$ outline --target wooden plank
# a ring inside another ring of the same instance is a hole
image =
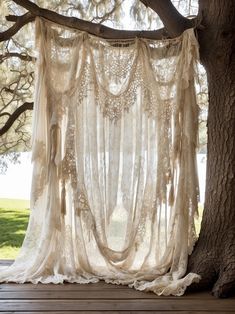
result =
[[[227,311],[228,312],[235,313],[235,305],[233,300],[207,300],[207,302],[198,302],[198,300],[190,300],[190,302],[179,298],[177,301],[160,299],[155,300],[147,299],[116,300],[62,300],[64,299],[56,300],[0,300],[0,311],[7,311],[46,311],[50,310],[57,311],[124,311],[128,310],[133,311],[201,311],[223,312]]]
[[[173,311],[175,312],[169,311],[128,311],[130,310],[122,311],[95,311],[74,311],[52,311],[48,310],[43,312],[42,311],[38,312],[21,312],[23,311],[18,312],[16,311],[0,312],[2,314],[45,314],[49,313],[52,314],[70,314],[74,313],[93,314],[115,314],[136,314],[134,313],[141,314],[190,314],[211,314],[209,313],[215,314],[213,313],[220,314],[233,314],[233,312],[221,311],[212,312],[204,311]]]
[[[177,301],[179,297],[169,296],[164,296],[160,297],[152,293],[142,292],[130,289],[106,290],[99,289],[95,290],[62,290],[48,290],[44,288],[43,290],[19,290],[21,289],[10,291],[12,290],[0,291],[0,299],[44,299],[82,299],[154,299],[156,300],[160,298],[166,300],[173,299]],[[180,299],[184,299],[186,303],[191,300],[212,300],[216,301],[215,298],[208,294],[191,294],[189,295],[180,297]],[[234,305],[235,303],[235,299],[231,299],[234,301]]]
[[[57,287],[56,285],[57,289],[47,289],[46,285],[35,286],[31,287],[26,287],[23,285],[19,285],[14,287],[6,287],[0,290],[0,299],[22,299],[26,297],[27,299],[54,298],[63,298],[67,299],[80,298],[107,298],[111,299],[126,298],[132,298],[155,299],[159,298],[168,299],[174,299],[174,300],[187,298],[185,299],[210,300],[216,300],[210,293],[191,293],[180,297],[170,296],[158,296],[151,292],[144,292],[138,291],[134,289],[129,288],[125,289],[115,289],[115,287],[111,287],[110,289],[102,289],[101,287],[97,287],[94,289],[89,289],[90,285],[85,289],[80,289],[83,287],[76,287],[76,289],[69,287],[65,290],[63,286]]]
[[[85,291],[98,290],[102,289],[103,290],[113,290],[117,291],[117,289],[125,290],[129,290],[131,289],[127,286],[120,285],[108,284],[104,282],[98,282],[100,283],[79,284],[72,284],[68,283],[62,284],[33,284],[29,283],[21,284],[14,283],[0,284],[0,291],[8,291],[29,290],[53,290],[51,291],[60,290],[76,290],[74,291],[80,290]]]
[[[42,311],[38,312],[25,312],[19,311],[21,312],[13,311],[15,312],[10,311],[6,312],[0,312],[2,314],[29,314],[41,314],[45,313],[56,314],[70,314],[75,313],[94,314],[121,314],[136,314],[134,313],[141,314],[190,314],[210,314],[208,313],[217,314],[231,314],[234,312],[222,311],[209,312],[207,311],[174,311],[155,311],[157,310],[151,311],[128,311],[130,310],[122,311],[82,311],[76,310],[75,312],[73,311],[52,311],[48,310],[43,312]]]
[[[31,314],[47,313],[54,314],[70,314],[74,312],[90,314],[97,314],[120,313],[133,313],[142,314],[151,313],[174,314],[228,314],[235,313],[235,298],[224,300],[217,299],[211,296],[210,292],[190,293],[180,297],[169,296],[167,297],[159,297],[152,293],[140,292],[130,288],[127,286],[107,284],[102,281],[95,284],[70,284],[68,283],[55,285],[53,284],[16,284],[12,283],[8,284],[0,284],[0,314],[9,313],[16,313],[20,314],[24,313]],[[6,265],[6,261],[0,261],[0,265]],[[8,265],[13,262],[8,260]]]
[[[0,293],[5,292],[16,292],[20,291],[24,292],[41,291],[45,292],[46,291],[61,291],[65,293],[69,291],[83,291],[89,293],[93,291],[99,291],[117,293],[133,293],[133,297],[135,293],[141,294],[144,294],[148,298],[157,298],[158,296],[153,293],[149,292],[142,292],[132,289],[127,286],[107,284],[103,282],[92,284],[56,284],[58,285],[52,284],[16,284],[12,283],[8,284],[0,284]],[[193,293],[188,293],[179,298],[201,299],[215,299],[210,292],[197,292]],[[179,297],[171,296],[162,296],[162,298],[178,299]]]
[[[23,299],[26,294],[28,299],[35,298],[52,298],[54,294],[54,298],[60,297],[69,298],[77,297],[82,298],[89,298],[89,294],[93,299],[96,294],[102,295],[106,298],[122,298],[123,295],[125,299],[126,298],[138,298],[155,299],[159,298],[168,299],[181,299],[216,300],[211,294],[210,292],[203,292],[187,293],[181,297],[169,296],[160,296],[160,297],[153,293],[149,292],[143,292],[132,289],[126,286],[120,286],[101,283],[95,284],[60,284],[56,285],[50,284],[4,284],[0,285],[0,298],[12,299],[17,298]],[[235,297],[229,299],[235,301]],[[67,295],[71,293],[71,297]]]
[[[158,297],[152,293],[147,293],[129,290],[123,290],[119,289],[118,291],[116,290],[104,291],[100,290],[94,291],[48,291],[47,290],[41,291],[1,291],[0,296],[0,300],[5,299],[62,299],[105,299],[146,299],[155,299]]]

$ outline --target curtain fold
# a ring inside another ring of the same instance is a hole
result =
[[[195,94],[195,66],[198,59],[198,44],[191,28],[175,39],[157,41],[142,39],[120,40],[105,40],[37,18],[36,25],[38,57],[33,130],[33,160],[34,166],[32,182],[30,219],[25,239],[19,255],[13,265],[0,273],[0,281],[56,283],[69,282],[86,283],[101,280],[111,283],[129,285],[139,290],[152,291],[159,295],[182,295],[188,285],[199,280],[199,275],[190,273],[186,275],[187,261],[196,239],[194,222],[198,200],[198,184],[196,162],[196,154],[198,123],[198,107]]]

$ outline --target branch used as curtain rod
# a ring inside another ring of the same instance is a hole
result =
[[[150,31],[145,31],[119,30],[108,27],[101,24],[91,22],[87,21],[77,18],[64,16],[53,11],[46,9],[42,8],[28,0],[12,0],[17,4],[23,7],[36,17],[37,16],[42,17],[48,20],[61,25],[72,28],[87,32],[93,35],[106,39],[129,39],[138,37],[152,39],[160,39],[165,38],[169,36],[164,28],[156,30]]]

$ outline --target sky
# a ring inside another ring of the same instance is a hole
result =
[[[25,153],[21,153],[20,160],[20,164],[10,164],[7,171],[5,175],[0,175],[0,198],[4,198],[23,199],[28,200],[30,197],[31,175],[32,175],[31,154],[27,152]]]

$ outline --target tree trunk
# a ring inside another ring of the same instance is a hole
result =
[[[235,16],[235,4],[234,0],[201,0],[199,3],[199,13],[202,17],[202,23],[205,29],[199,33],[200,52],[201,60],[207,71],[209,95],[208,126],[208,144],[207,171],[205,205],[199,239],[189,260],[188,270],[198,273],[202,276],[201,282],[192,288],[200,289],[213,287],[213,295],[220,297],[226,297],[235,292],[235,53],[235,38],[234,34]]]

